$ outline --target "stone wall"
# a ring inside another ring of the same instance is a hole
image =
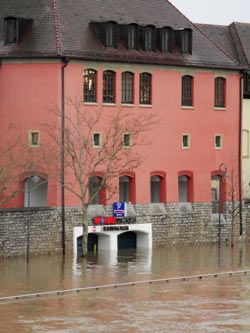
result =
[[[203,203],[187,203],[183,204],[170,204],[128,205],[128,215],[132,217],[136,218],[136,223],[152,223],[153,239],[153,245],[159,246],[170,245],[178,243],[207,243],[218,242],[219,228],[219,214],[211,214],[211,204]],[[61,210],[57,208],[33,208],[29,210],[25,209],[0,210],[0,256],[14,256],[26,254],[27,238],[27,225],[30,224],[30,253],[35,254],[56,253],[62,251],[62,237]],[[65,228],[66,252],[72,252],[73,243],[73,226],[81,226],[81,216],[80,209],[68,207],[65,215],[66,219]],[[232,229],[230,204],[225,204],[224,214],[220,216],[221,242],[230,242]],[[112,207],[99,205],[89,207],[89,225],[93,216],[108,216],[112,215]],[[243,235],[241,239],[250,239],[250,207],[243,206]],[[234,217],[234,241],[239,241],[239,217],[237,212]]]

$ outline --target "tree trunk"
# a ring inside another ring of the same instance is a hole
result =
[[[82,252],[81,254],[84,258],[87,254],[88,250],[88,222],[87,211],[87,207],[83,206],[82,207],[82,226],[83,230],[82,245]]]

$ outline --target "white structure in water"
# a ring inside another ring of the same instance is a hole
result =
[[[152,226],[149,222],[148,224],[130,224],[108,225],[97,225],[88,227],[88,235],[95,235],[95,238],[98,238],[98,250],[118,250],[119,246],[119,238],[124,236],[128,236],[128,241],[130,234],[135,241],[136,248],[152,248]],[[77,254],[77,242],[78,238],[82,236],[82,227],[74,227],[73,234],[73,252]]]

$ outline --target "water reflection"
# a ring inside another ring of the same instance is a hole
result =
[[[250,332],[250,278],[246,276],[235,276],[226,278],[210,279],[171,284],[144,285],[114,289],[87,292],[77,295],[63,296],[4,304],[0,304],[0,332],[20,333],[27,332],[184,332]],[[243,269],[250,269],[250,244],[233,248],[228,247],[206,246],[196,247],[188,246],[165,248],[155,248],[151,250],[122,250],[118,252],[104,252],[90,253],[87,259],[83,258],[54,256],[31,258],[28,268],[23,258],[4,260],[0,261],[0,296],[19,294],[31,292],[52,290],[159,278]]]

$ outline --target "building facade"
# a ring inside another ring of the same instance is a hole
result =
[[[127,3],[119,0],[114,8],[112,0],[89,2],[82,0],[72,2],[55,0],[38,2],[27,0],[24,5],[16,1],[2,0],[0,18],[2,22],[0,32],[0,85],[1,147],[13,140],[13,133],[9,131],[10,125],[18,129],[18,133],[27,138],[27,147],[36,154],[37,150],[49,144],[50,138],[44,128],[44,124],[56,123],[60,128],[62,117],[70,117],[72,110],[66,103],[67,99],[80,101],[79,111],[87,113],[99,110],[108,117],[121,109],[139,116],[151,112],[159,118],[160,122],[146,133],[146,140],[149,144],[142,146],[140,151],[145,161],[138,169],[131,171],[124,170],[114,181],[118,189],[116,194],[104,201],[99,197],[90,215],[109,215],[111,202],[122,201],[130,202],[130,214],[143,216],[143,211],[150,211],[146,216],[156,216],[159,211],[165,218],[165,228],[171,220],[185,221],[185,214],[193,219],[215,226],[210,234],[211,241],[218,237],[216,213],[223,213],[218,198],[223,196],[223,203],[230,201],[223,176],[230,166],[238,180],[241,168],[240,154],[241,136],[241,77],[242,65],[228,50],[211,39],[201,26],[193,24],[168,1],[162,0],[153,1],[139,0]],[[44,185],[30,192],[31,197],[27,197],[27,190],[35,175],[24,173],[15,184],[21,191],[12,200],[3,204],[4,208],[43,207],[62,207],[62,186],[40,169]],[[63,189],[64,195],[63,205],[68,209],[79,206],[81,202],[71,192]],[[103,134],[101,126],[93,129],[93,149],[99,149]],[[158,242],[153,232],[154,244],[165,244],[178,241],[178,235],[166,236],[166,240]],[[129,133],[124,133],[123,138],[125,149],[130,145]],[[64,116],[57,119],[51,109],[64,111]],[[206,232],[201,236],[198,232],[193,241],[206,239]],[[167,218],[170,207],[175,207],[171,218]],[[58,164],[62,160],[58,151]],[[237,192],[241,189],[236,181]],[[66,172],[65,177],[74,177]],[[186,232],[184,239],[190,240]],[[98,176],[91,180],[98,181]],[[224,240],[228,239],[226,231]]]

